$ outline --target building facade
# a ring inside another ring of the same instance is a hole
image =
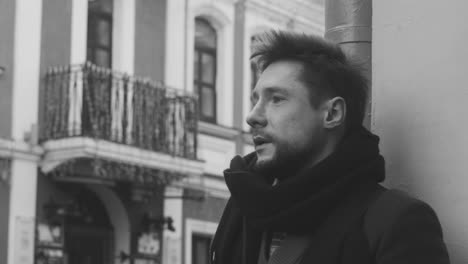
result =
[[[323,1],[237,0],[45,0],[39,1],[7,0],[0,2],[1,33],[0,59],[0,263],[15,264],[142,263],[193,264],[208,263],[208,247],[229,194],[221,174],[234,155],[253,151],[244,119],[251,106],[249,96],[257,76],[250,65],[249,54],[256,34],[269,29],[281,29],[323,35]]]

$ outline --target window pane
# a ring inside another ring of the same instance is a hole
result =
[[[213,89],[205,86],[201,88],[200,97],[201,109],[201,113],[203,117],[213,118],[215,117],[214,112],[215,114],[215,103],[214,105],[215,94]]]
[[[212,26],[205,20],[203,19],[197,18],[195,22],[195,45],[198,47],[211,48],[216,49],[216,32]]]
[[[100,49],[96,49],[94,52],[95,56],[94,57],[95,61],[92,62],[99,66],[110,68],[110,55],[108,51],[106,50]]]
[[[88,0],[88,9],[94,11],[98,11],[107,13],[111,14],[113,10],[113,0]]]
[[[205,53],[203,53],[202,56],[202,78],[203,82],[214,85],[215,81],[214,79],[215,71],[215,59],[213,55]]]
[[[98,35],[96,36],[99,45],[109,47],[111,42],[111,26],[108,20],[100,19],[96,21],[97,27],[96,34]]]
[[[199,71],[199,52],[195,51],[194,56],[194,80],[196,81],[200,80]]]

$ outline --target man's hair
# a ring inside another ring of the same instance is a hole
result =
[[[363,75],[361,67],[347,57],[338,45],[327,41],[320,37],[309,35],[279,31],[268,31],[256,37],[251,58],[255,63],[258,71],[262,72],[272,63],[282,60],[293,60],[303,63],[303,71],[300,76],[309,89],[310,99],[312,106],[317,107],[324,99],[339,96],[345,100],[347,108],[346,110],[347,116],[345,122],[346,130],[349,131],[361,125],[363,120],[366,106],[368,85],[366,77]]]

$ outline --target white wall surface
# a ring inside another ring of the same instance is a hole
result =
[[[185,54],[186,43],[186,19],[185,8],[187,0],[171,0],[167,1],[166,14],[166,42],[165,65],[165,84],[178,89],[185,89],[184,85],[185,77],[185,60],[186,52]]]
[[[10,190],[10,204],[8,234],[8,264],[24,263],[25,264],[33,264],[34,260],[35,223],[36,215],[36,202],[37,180],[37,165],[35,160],[23,159],[16,159],[12,160]]]
[[[134,71],[135,27],[135,0],[114,0],[113,22],[112,63],[112,68],[119,71],[132,75]]]
[[[452,263],[468,263],[468,163],[466,159],[468,155],[468,108],[466,103],[468,96],[468,44],[468,20],[466,14],[468,7],[468,1],[462,0],[437,1],[432,0],[394,1],[373,1],[373,8],[373,130],[381,136],[381,146],[387,162],[387,185],[405,190],[431,204],[437,212],[441,220]]]
[[[235,155],[235,143],[232,141],[222,139],[211,136],[200,134],[199,137],[197,158],[205,161],[205,166],[204,171],[209,174],[216,175],[222,175],[223,171],[228,168],[231,160]]]
[[[162,263],[180,264],[183,263],[182,256],[182,245],[183,241],[182,234],[183,225],[182,221],[183,217],[183,199],[164,199],[164,217],[171,217],[173,220],[173,226],[175,229],[175,231],[171,231],[167,229],[163,229],[163,238]],[[183,193],[183,189],[176,187],[171,186],[167,186],[165,190],[165,197],[182,197]]]
[[[15,141],[22,142],[26,133],[30,132],[33,125],[37,124],[38,118],[39,79],[42,8],[42,1],[35,1],[17,0],[15,14],[14,52],[13,85],[12,137]],[[37,170],[37,160],[33,160],[16,157],[12,160],[11,170],[8,239],[8,264],[20,263],[33,264],[34,260],[34,251],[36,204]]]
[[[71,64],[80,64],[86,62],[87,36],[87,21],[88,1],[72,0],[72,9],[71,40],[71,56],[70,60]]]
[[[27,132],[31,132],[31,126],[37,123],[38,117],[39,79],[41,32],[42,10],[42,1],[34,1],[18,0],[16,3],[14,51],[13,88],[13,100],[12,135],[14,139],[22,140]]]

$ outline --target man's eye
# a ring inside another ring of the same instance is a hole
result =
[[[284,98],[279,96],[272,96],[272,102],[274,103],[278,103],[284,100]]]
[[[251,99],[251,105],[254,106],[257,104],[258,100],[259,99]]]

